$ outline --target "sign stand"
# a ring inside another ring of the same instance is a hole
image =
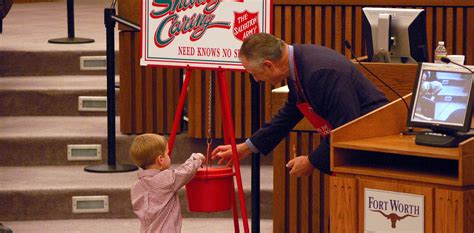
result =
[[[222,116],[223,120],[224,138],[226,144],[230,142],[232,150],[232,158],[234,166],[239,199],[244,230],[245,233],[249,233],[249,228],[246,210],[245,198],[244,195],[239,162],[237,154],[236,143],[234,136],[235,135],[234,131],[232,118],[231,116],[229,99],[226,81],[224,71],[221,67],[217,70],[218,76],[218,86],[221,102]],[[190,79],[191,68],[187,65],[185,76],[186,77],[183,85],[178,103],[168,147],[170,156],[173,149],[175,139],[181,116]],[[235,232],[239,232],[239,228],[237,206],[235,196],[232,199],[232,203],[234,226]]]

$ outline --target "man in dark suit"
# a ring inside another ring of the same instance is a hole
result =
[[[238,159],[242,159],[253,153],[268,154],[289,132],[304,116],[325,136],[318,147],[307,156],[299,156],[289,161],[287,167],[291,168],[290,174],[298,176],[311,175],[315,167],[326,173],[330,173],[329,162],[329,137],[325,133],[369,112],[387,103],[385,96],[348,60],[340,54],[330,49],[315,45],[289,45],[272,35],[264,33],[258,33],[247,38],[242,44],[239,57],[246,71],[251,74],[256,81],[263,81],[276,85],[287,79],[290,92],[286,103],[272,119],[243,143],[237,145]],[[213,150],[212,159],[220,158],[219,163],[226,162],[230,164],[232,150],[230,145],[222,145]]]

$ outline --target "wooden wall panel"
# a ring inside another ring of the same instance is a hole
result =
[[[449,53],[452,54],[454,53],[454,49],[453,43],[454,45],[453,36],[454,38],[454,33],[453,26],[454,28],[453,15],[454,9],[453,7],[449,7],[444,9],[446,10],[445,14],[445,19],[446,17],[445,23],[446,27],[445,32],[445,41],[447,50],[451,52]]]
[[[304,15],[302,24],[303,26],[304,36],[303,43],[308,44],[314,44],[314,39],[313,41],[314,35],[314,33],[309,33],[314,26],[314,21],[312,18],[313,13],[314,9],[310,7],[304,7],[303,10]]]
[[[331,225],[331,232],[358,232],[358,218],[357,220],[358,212],[358,192],[356,179],[351,178],[331,177],[330,180],[330,204],[333,208],[330,213]]]
[[[148,132],[167,133],[171,132],[172,123],[178,100],[180,83],[179,69],[172,69],[156,67],[143,67],[139,65],[139,58],[140,54],[139,45],[139,34],[134,32],[126,31],[119,32],[120,42],[120,81],[121,85],[120,92],[120,105],[119,109],[121,118],[120,123],[120,128],[121,132],[129,134],[139,134]]]
[[[155,99],[156,100],[156,104],[155,117],[158,113],[162,113],[166,111],[166,105],[164,101],[158,101],[160,100],[164,100],[165,98],[165,93],[162,91],[157,91],[158,87],[164,87],[164,80],[163,73],[161,72],[155,72],[156,74],[155,81],[156,79],[154,91],[156,95]],[[156,123],[156,127],[154,132],[166,132],[165,129],[165,120],[156,120],[155,118]]]
[[[135,129],[137,133],[141,133],[145,132],[143,129],[143,123],[144,125],[143,119],[145,115],[143,111],[144,110],[143,105],[144,100],[143,99],[145,92],[143,91],[144,87],[143,81],[144,79],[143,72],[141,71],[146,70],[146,67],[141,67],[139,62],[134,62],[132,68],[134,72],[135,77],[132,90],[136,93],[135,95],[133,112],[135,113]],[[135,43],[133,50],[135,59],[136,58],[140,57],[140,43]],[[135,40],[139,40],[136,35],[132,35],[135,37]]]
[[[444,40],[449,54],[466,54],[466,64],[474,64],[474,4],[468,0],[436,0],[432,1],[424,0],[415,0],[407,2],[402,2],[394,0],[376,1],[364,0],[360,1],[352,0],[298,0],[294,1],[282,0],[276,0],[273,7],[274,25],[274,34],[289,43],[308,43],[319,44],[332,48],[350,58],[350,53],[344,47],[342,42],[346,39],[350,41],[357,57],[366,54],[362,31],[362,7],[366,6],[397,7],[414,7],[426,9],[427,33],[428,43],[427,47],[429,60],[433,60],[433,52],[439,40]],[[179,94],[179,89],[175,89],[180,80],[167,80],[178,71],[170,72],[165,69],[158,68],[146,69],[139,66],[139,35],[126,27],[120,27],[121,78],[122,82],[120,107],[121,111],[121,131],[125,133],[138,133],[150,131],[161,133],[170,133],[173,112],[166,108],[168,104],[160,96],[160,90],[166,91],[166,86],[175,88],[167,91],[167,100],[175,100]],[[231,80],[229,84],[236,137],[243,138],[250,136],[251,124],[251,100],[249,76],[241,72],[228,72],[227,76]],[[195,107],[189,105],[189,135],[198,138],[206,137],[205,128],[202,124],[202,119],[206,110],[206,105],[198,103],[205,96],[203,84],[206,77],[204,72],[193,72],[192,88],[189,92],[188,103],[195,103]],[[130,9],[139,9],[139,1],[119,1],[119,16],[129,19],[137,23],[139,12]],[[264,121],[269,121],[271,117],[269,106],[271,102],[270,92],[274,87],[262,83],[261,101],[261,116]],[[211,128],[215,129],[214,135],[218,138],[222,137],[222,122],[218,104],[216,100],[212,107],[213,117]],[[152,83],[158,93],[150,95],[155,90],[148,87]],[[163,82],[157,79],[161,74],[164,78]],[[153,82],[147,79],[154,77]],[[157,104],[160,100],[164,105]],[[152,112],[147,112],[150,106]]]
[[[322,11],[322,7],[315,7],[315,14],[311,16],[315,18],[314,21],[315,23],[313,27],[313,34],[315,38],[315,44],[321,45],[322,43],[322,34],[323,36],[322,26],[323,16]]]
[[[193,111],[189,111],[189,129],[188,133],[198,138],[204,138],[204,133],[202,129],[203,125],[201,119],[206,116],[205,114],[205,109],[201,106],[204,104],[202,98],[202,93],[207,93],[205,88],[203,88],[203,78],[200,77],[202,72],[198,70],[193,70],[193,71],[190,77],[191,79],[189,85],[189,89],[192,89],[192,96],[191,93],[188,95],[193,97],[188,99],[189,103],[193,102],[192,103],[193,107]]]
[[[436,30],[436,22],[433,18],[434,14],[433,12],[434,12],[433,8],[429,7],[427,8],[426,9],[426,25],[427,40],[428,38],[432,38],[436,35],[434,35],[434,31]],[[436,47],[435,40],[431,40],[431,42],[427,42],[427,49],[429,59],[434,57],[434,50]]]
[[[153,75],[152,69],[147,70],[146,75],[144,75],[145,79],[144,87],[145,89],[144,95],[145,95],[145,103],[146,108],[154,109],[153,103],[155,98],[154,97],[154,93],[156,93],[153,83],[154,80]],[[146,111],[145,116],[145,128],[146,132],[154,132],[154,127],[155,121],[153,117],[153,111]]]
[[[287,201],[288,176],[289,178],[288,173],[285,166],[287,161],[289,160],[286,151],[286,143],[281,143],[273,150],[273,168],[274,166],[273,173],[274,178],[273,181],[274,182],[273,189],[273,209],[279,211],[273,211],[273,232],[278,233],[284,233],[288,232],[288,222],[286,219],[288,215],[286,213],[288,210]]]
[[[245,106],[245,110],[243,114],[245,118],[245,132],[242,134],[246,137],[247,137],[251,134],[252,124],[252,111],[248,111],[250,110],[252,105],[251,92],[251,86],[250,77],[248,74],[242,73],[242,78],[243,76],[242,82],[244,83],[243,86],[245,86],[244,92],[246,93],[244,94],[245,102],[244,100]]]
[[[353,25],[355,25],[355,28],[353,27],[354,30],[355,40],[353,44],[354,49],[353,47],[354,52],[357,57],[365,55],[364,51],[363,53],[363,48],[365,48],[364,43],[362,32],[362,7],[358,6],[356,7],[355,8],[355,16],[353,19]]]
[[[323,41],[322,45],[329,48],[334,48],[333,45],[333,32],[332,34],[334,28],[333,23],[332,11],[333,7],[331,6],[324,6],[323,11],[323,16],[324,24],[320,26],[324,27],[323,33]]]
[[[243,136],[243,131],[245,127],[243,124],[242,113],[246,111],[243,109],[242,96],[244,96],[242,81],[241,73],[233,73],[234,77],[233,79],[234,83],[232,86],[236,88],[233,88],[234,92],[233,94],[234,98],[234,120],[236,128],[235,129],[235,137],[238,138],[242,138]]]
[[[344,23],[342,24],[345,31],[344,32],[344,36],[343,40],[347,40],[353,44],[355,43],[352,41],[353,35],[353,19],[352,21],[353,14],[352,7],[346,7],[348,8],[344,8],[345,12],[343,15]],[[349,50],[347,49],[343,49],[344,52],[343,53],[346,57],[351,58],[351,54]]]
[[[275,2],[274,11],[275,19],[274,23],[275,27],[275,35],[280,37],[289,43],[299,43],[299,41],[309,41],[301,39],[315,37],[310,43],[320,44],[333,49],[349,57],[349,54],[344,47],[342,42],[345,38],[351,42],[357,56],[361,56],[365,54],[365,47],[362,35],[362,12],[363,4],[321,4],[317,3],[297,4],[292,1],[291,3],[285,2]],[[472,31],[472,25],[474,22],[468,20],[471,15],[465,16],[465,12],[472,10],[472,5],[467,4],[466,6],[457,4],[444,6],[434,5],[427,2],[424,6],[418,1],[413,1],[413,7],[422,8],[426,10],[428,52],[429,60],[432,61],[433,57],[433,51],[436,47],[438,41],[444,40],[449,54],[465,54],[469,57],[466,61],[471,62],[470,50],[466,46],[462,47],[462,44],[474,44],[474,39],[467,35]],[[401,3],[385,3],[378,2],[379,6],[388,7],[411,7]],[[288,26],[289,21],[298,26],[293,28]],[[298,23],[303,16],[306,19],[304,24]],[[373,1],[370,6],[378,6]],[[312,24],[314,23],[312,28],[305,24]],[[307,12],[312,14],[307,16]],[[279,20],[282,20],[279,25]]]
[[[278,233],[290,233],[315,232],[328,233],[329,215],[329,181],[328,176],[322,175],[319,171],[315,170],[311,176],[297,178],[289,175],[288,170],[285,166],[287,162],[293,158],[293,147],[295,147],[297,155],[306,155],[320,144],[318,135],[313,132],[301,131],[294,131],[276,147],[273,154],[274,158],[274,206],[279,210],[273,212],[273,232]]]
[[[466,64],[474,64],[474,7],[472,7],[465,10],[466,14],[464,15],[465,19],[464,22],[464,26],[466,33],[467,34],[463,34],[463,38],[465,38],[464,43],[465,48],[461,54],[465,54],[466,56]]]
[[[463,35],[464,27],[464,9],[462,8],[455,8],[454,11],[454,19],[455,23],[453,24],[455,29],[454,28],[453,32],[455,36],[454,38],[455,44],[455,49],[454,54],[462,54],[463,48],[463,43],[464,39],[462,35]]]
[[[299,222],[300,227],[299,232],[304,233],[310,233],[310,226],[312,226],[310,211],[310,207],[309,203],[313,200],[313,196],[308,195],[310,192],[311,183],[309,183],[310,180],[308,176],[304,176],[300,178],[300,186],[299,190],[300,195],[299,200]],[[295,153],[301,155],[308,155],[310,151],[309,150],[309,145],[310,141],[308,133],[303,133],[299,135],[298,140],[300,143],[300,147],[299,145],[300,150]]]
[[[289,176],[289,191],[288,195],[286,195],[289,200],[289,210],[287,213],[289,216],[289,220],[288,224],[290,233],[298,233],[298,228],[296,227],[301,227],[299,222],[300,218],[299,213],[299,206],[296,204],[300,197],[300,192],[298,191],[300,179],[294,176]],[[297,137],[297,133],[291,133],[289,138],[291,142],[286,151],[290,156],[288,161],[294,158],[295,155],[292,153],[293,147],[296,147]],[[288,169],[287,170],[288,173]]]
[[[120,69],[120,84],[121,88],[119,94],[120,104],[119,108],[120,114],[120,131],[126,133],[131,133],[135,131],[131,129],[134,124],[132,117],[132,101],[133,97],[132,92],[132,77],[131,68],[133,61],[131,54],[133,54],[130,46],[134,44],[132,40],[131,32],[120,32],[119,35],[119,55],[122,59],[119,59]]]
[[[435,207],[434,213],[436,217],[435,226],[435,233],[446,233],[469,232],[463,229],[464,227],[464,220],[465,218],[463,208],[464,210],[463,192],[459,191],[446,190],[440,189],[436,189],[435,194]]]
[[[464,213],[463,213],[465,225],[465,231],[468,232],[474,232],[474,190],[472,190],[470,191],[465,193],[464,197],[465,209]]]

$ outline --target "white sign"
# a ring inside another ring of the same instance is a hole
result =
[[[269,0],[142,0],[142,27],[141,34],[142,50],[141,65],[153,65],[166,66],[210,68],[214,69],[218,68],[238,70],[244,70],[238,58],[239,50],[243,40],[249,36],[258,32],[271,32],[270,27],[271,20],[270,11],[271,4]]]
[[[394,192],[365,188],[364,197],[364,233],[390,233],[394,232],[401,233],[424,233],[424,196],[406,193]]]

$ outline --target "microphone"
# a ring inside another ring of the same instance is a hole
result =
[[[467,67],[456,62],[454,62],[450,59],[446,57],[441,57],[441,61],[448,64],[451,63],[455,65],[459,66],[467,70],[471,73],[474,73],[474,71],[473,71]]]
[[[405,105],[407,109],[407,112],[409,112],[409,106],[408,104],[402,96],[385,82],[370,70],[364,65],[361,62],[355,55],[351,45],[347,40],[344,40],[343,43],[346,48],[350,51],[352,58],[354,58],[361,67],[362,67],[369,73],[383,84],[399,97],[399,99],[401,99]],[[410,134],[413,132],[413,128],[412,127],[408,127],[408,132],[404,132],[403,134]]]

